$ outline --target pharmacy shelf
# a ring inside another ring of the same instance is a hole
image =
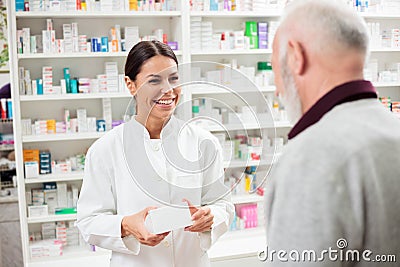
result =
[[[85,18],[83,19],[92,18],[138,18],[142,17],[144,18],[165,17],[177,17],[181,16],[181,11],[173,11],[143,12],[109,12],[87,12],[83,11],[79,12],[80,11],[58,12],[41,12],[31,11],[29,12],[16,12],[16,18],[50,18],[48,17],[56,18]]]
[[[273,123],[264,123],[260,124],[256,123],[246,124],[229,124],[223,125],[223,127],[219,125],[207,125],[209,126],[202,125],[198,125],[209,131],[214,132],[229,131],[246,129],[247,130],[257,129],[272,128],[290,128],[293,126],[290,122],[286,121],[277,121]]]
[[[57,134],[37,135],[27,136],[23,136],[22,139],[23,143],[38,142],[62,141],[77,140],[93,139],[97,139],[101,137],[106,133],[103,132],[92,132],[88,133],[79,133]]]
[[[190,13],[191,17],[217,18],[264,18],[262,19],[269,18],[277,18],[281,16],[282,12],[282,10],[269,10],[264,12],[242,11],[227,11],[223,12],[219,11],[193,11]]]
[[[130,93],[126,92],[127,93],[121,92],[115,93],[85,93],[71,94],[37,95],[24,95],[20,96],[20,101],[23,102],[40,101],[69,100],[90,99],[113,98],[131,98],[132,96]],[[193,94],[211,94],[226,93],[230,93],[230,91],[222,88],[209,87],[204,87],[202,88],[196,87],[196,89],[192,89],[191,92]],[[259,87],[259,91],[263,93],[271,93],[275,92],[276,88],[275,86],[270,86],[266,87]],[[240,90],[236,92],[244,93],[248,91],[245,90]],[[257,92],[253,90],[247,92]]]
[[[260,92],[267,93],[274,93],[276,90],[276,86],[274,86],[270,85],[272,86],[260,87],[259,88]]]
[[[376,82],[372,84],[376,87],[382,88],[385,87],[400,87],[400,82],[395,83],[391,82],[393,83],[384,83],[380,82]]]
[[[88,52],[86,53],[68,53],[46,54],[42,53],[30,54],[18,54],[18,58],[19,60],[24,59],[48,59],[69,58],[93,58],[114,57],[124,57],[124,58],[128,56],[128,52]],[[173,52],[178,56],[182,55],[182,51],[178,50]]]
[[[400,52],[400,48],[372,48],[371,47],[370,52],[376,53],[381,52]]]
[[[41,59],[62,58],[83,58],[104,57],[126,57],[128,54],[128,52],[89,52],[85,53],[55,53],[57,54],[51,53],[48,54],[44,53],[20,54],[17,55],[18,59]]]
[[[76,220],[77,218],[77,214],[67,214],[63,215],[54,215],[39,217],[34,217],[30,218],[30,217],[27,218],[27,222],[30,224],[35,223],[54,222],[59,221],[69,221]]]
[[[78,181],[83,179],[84,172],[82,171],[76,171],[71,173],[63,174],[53,174],[41,175],[37,178],[29,178],[25,179],[25,184],[31,184],[49,182],[53,182],[72,181]]]
[[[278,18],[282,15],[283,11],[279,9],[273,10],[274,9],[264,12],[242,11],[192,11],[190,14],[191,17],[218,18]],[[365,13],[359,12],[360,16],[367,19],[400,19],[400,14],[371,13]]]
[[[192,51],[191,55],[195,56],[212,55],[239,55],[243,54],[244,55],[253,55],[270,54],[272,53],[272,49],[246,49],[248,50],[242,49],[232,49],[230,50],[206,50],[196,51]]]
[[[250,160],[246,161],[244,160],[240,160],[224,161],[224,168],[235,168],[251,166],[263,166],[270,165],[277,161],[281,155],[281,153],[276,153],[275,155],[273,154],[268,154],[261,156],[265,159],[261,160]]]
[[[360,16],[367,19],[399,19],[400,17],[400,15],[398,14],[394,14],[376,13],[365,13],[359,12]]]
[[[218,261],[235,259],[247,257],[252,257],[257,256],[259,252],[265,249],[266,242],[266,238],[265,231],[264,227],[258,227],[242,230],[234,231],[230,231],[224,234],[211,248],[208,252],[209,258],[213,261]]]
[[[39,267],[56,266],[60,267],[69,266],[95,266],[97,267],[102,266],[109,266],[109,262],[111,255],[111,251],[103,249],[96,247],[96,251],[89,251],[88,247],[82,246],[70,247],[66,246],[68,247],[63,248],[63,255],[55,257],[45,257],[37,259],[30,259],[30,262],[26,265],[29,267]]]
[[[244,89],[246,88],[241,88],[237,90],[234,87],[236,86],[227,85],[223,85],[227,87],[228,88],[218,88],[214,86],[207,86],[207,84],[204,84],[204,86],[199,85],[190,90],[191,94],[215,94],[226,93],[230,93],[233,91],[232,90],[238,93],[252,93],[257,92],[256,88],[257,88],[254,84],[254,87],[249,90]],[[276,88],[275,86],[267,86],[265,87],[258,87],[258,91],[258,92],[267,93],[271,93],[275,92]]]
[[[14,150],[14,145],[0,145],[0,149],[1,153],[3,151],[10,151]]]
[[[242,204],[247,203],[260,202],[264,200],[264,197],[256,194],[244,194],[242,195],[232,195],[232,196],[231,200],[233,204]]]
[[[20,96],[20,101],[26,102],[31,101],[45,101],[62,100],[60,101],[69,100],[90,99],[114,98],[130,98],[133,96],[127,92],[118,92],[116,93],[89,93],[83,94],[85,93],[71,94],[65,94],[43,95],[24,95]]]
[[[0,168],[0,172],[3,172],[14,171],[17,169],[15,168]]]
[[[224,168],[236,168],[250,166],[257,166],[266,165],[270,164],[270,163],[266,161],[254,160],[245,161],[243,160],[235,160],[231,161],[225,161],[224,164]]]
[[[0,197],[0,204],[7,203],[19,202],[18,201],[18,196],[3,196],[5,197]]]

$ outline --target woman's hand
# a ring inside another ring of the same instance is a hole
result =
[[[213,222],[214,215],[211,214],[211,212],[210,208],[205,206],[205,207],[198,208],[192,205],[188,200],[184,199],[183,201],[187,202],[189,206],[190,212],[192,216],[193,225],[185,228],[185,231],[196,232],[203,232],[210,231],[212,226]]]
[[[161,234],[153,234],[148,231],[145,226],[145,219],[149,211],[157,207],[148,207],[143,210],[135,214],[128,216],[124,217],[121,223],[121,233],[123,237],[131,235],[135,237],[141,244],[149,246],[155,246],[159,244],[169,233],[169,232]]]

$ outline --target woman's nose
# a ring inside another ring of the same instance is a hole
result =
[[[168,81],[166,81],[165,83],[164,81],[162,88],[161,87],[161,92],[164,94],[169,92],[173,90],[173,85],[172,87]]]

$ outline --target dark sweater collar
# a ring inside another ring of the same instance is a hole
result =
[[[371,82],[363,80],[358,80],[345,83],[336,87],[330,91],[322,97],[305,113],[288,134],[289,139],[293,138],[306,129],[316,123],[328,112],[336,106],[344,103],[362,99],[373,98],[377,98],[377,94],[375,89]]]

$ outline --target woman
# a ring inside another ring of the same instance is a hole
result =
[[[217,140],[209,133],[199,128],[187,125],[172,115],[179,100],[181,91],[179,86],[178,63],[176,56],[168,46],[157,41],[146,42],[136,44],[129,53],[125,66],[126,84],[137,103],[137,114],[131,121],[112,130],[93,144],[87,153],[84,178],[78,204],[78,214],[77,225],[86,242],[101,247],[112,250],[111,266],[159,267],[168,266],[184,267],[209,266],[209,261],[206,250],[227,230],[233,214],[233,206],[229,201],[228,189],[223,185],[223,170],[221,150]],[[145,225],[145,219],[149,210],[167,205],[179,206],[183,200],[189,203],[193,226],[161,234],[150,233]]]

